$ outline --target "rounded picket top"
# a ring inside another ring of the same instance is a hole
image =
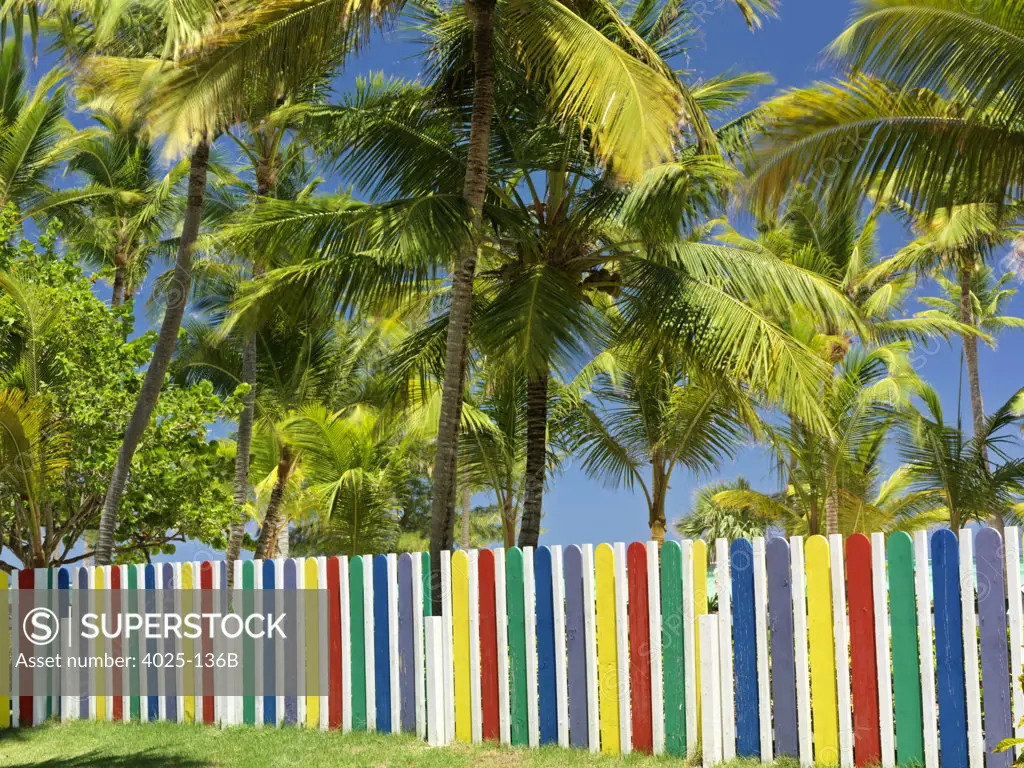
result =
[[[738,569],[744,571],[749,568],[752,568],[753,560],[753,546],[750,540],[743,538],[739,538],[732,541],[729,548],[730,556],[730,566],[733,571]]]

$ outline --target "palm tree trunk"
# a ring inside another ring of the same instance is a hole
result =
[[[287,520],[280,528],[277,538],[275,557],[288,558],[290,553],[290,535],[289,526]]]
[[[974,434],[978,435],[983,432],[985,423],[985,413],[980,383],[980,377],[978,359],[978,341],[975,335],[964,333],[962,337],[965,361],[968,375],[973,427]],[[960,308],[960,323],[974,327],[973,312],[971,298],[971,281],[974,264],[972,260],[960,267],[960,284],[961,289]]]
[[[656,455],[653,464],[653,469],[651,502],[649,512],[649,526],[652,540],[657,542],[659,547],[664,543],[667,527],[667,522],[665,508],[668,486],[667,473],[663,468],[660,456]]]
[[[116,261],[111,300],[111,307],[118,307],[122,305],[124,301],[125,288],[126,282],[126,268],[123,262]]]
[[[228,569],[229,589],[233,578],[233,563],[239,558],[247,519],[245,507],[249,497],[249,470],[253,424],[254,420],[257,355],[255,335],[247,340],[243,349],[243,382],[250,384],[250,392],[245,396],[243,409],[239,416],[236,444],[235,471],[233,494],[233,501],[236,518],[231,527],[226,557]]]
[[[110,481],[101,515],[97,545],[94,556],[96,564],[107,565],[111,563],[117,514],[132,459],[157,403],[165,376],[173,354],[191,286],[192,254],[199,231],[205,191],[210,149],[208,141],[204,137],[192,153],[185,216],[172,279],[168,292],[166,306],[157,342],[140,391],[135,408],[126,428],[121,448]]]
[[[833,484],[830,488],[827,495],[825,504],[826,510],[826,535],[836,534],[840,533],[839,526],[839,510],[840,504],[838,488]]]
[[[466,240],[453,273],[441,408],[436,448],[430,543],[435,615],[439,615],[441,607],[440,553],[452,545],[456,475],[456,460],[465,378],[463,369],[467,355],[472,305],[473,284],[482,217],[482,208],[487,184],[490,129],[493,112],[493,44],[495,0],[467,0],[467,11],[473,23],[474,92],[463,194],[471,215],[472,233]]]
[[[470,516],[471,494],[468,485],[463,485],[461,496],[461,530],[460,545],[463,550],[470,550],[471,535]]]
[[[503,505],[502,518],[503,545],[506,550],[515,546],[516,520],[515,504],[513,499],[510,495]]]
[[[965,333],[962,337],[965,364],[967,369],[972,418],[973,435],[981,435],[985,428],[986,417],[980,382],[977,336]],[[975,258],[970,258],[959,266],[960,287],[961,291],[959,317],[961,323],[975,328],[972,299],[972,278],[975,266]],[[997,529],[1002,536],[1004,530],[1004,522],[1001,515],[993,515],[989,520],[989,525]],[[987,451],[982,447],[982,457],[988,464]]]
[[[519,547],[537,547],[539,538],[546,467],[547,412],[548,404],[548,387],[549,377],[546,370],[530,376],[527,383],[526,428],[526,462],[524,483],[523,516],[519,534]]]
[[[255,559],[259,560],[272,559],[276,554],[281,523],[280,514],[284,494],[291,471],[292,465],[290,449],[286,445],[282,445],[277,470],[277,475],[268,504],[257,545]]]
[[[245,397],[243,410],[239,416],[239,421],[236,442],[235,473],[233,496],[236,518],[231,528],[226,556],[228,571],[229,589],[232,585],[233,577],[233,564],[240,556],[241,548],[247,516],[245,508],[249,493],[249,470],[255,407],[257,376],[257,351],[256,336],[254,332],[246,341],[243,349],[242,372],[242,381],[250,386],[250,391]],[[264,271],[261,264],[253,264],[252,279],[257,279]]]

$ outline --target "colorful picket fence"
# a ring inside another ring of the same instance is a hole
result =
[[[519,746],[558,745],[614,755],[635,752],[689,756],[701,749],[706,766],[739,756],[767,760],[790,755],[803,765],[967,767],[1010,766],[1014,753],[993,751],[1001,739],[1023,736],[1022,651],[1021,551],[1017,529],[1006,529],[1006,545],[993,529],[870,535],[716,541],[712,552],[718,612],[708,613],[708,547],[704,542],[632,543],[441,553],[442,614],[432,617],[428,554],[317,558],[236,563],[235,593],[250,601],[262,590],[318,590],[292,630],[304,637],[298,659],[275,658],[273,647],[239,641],[245,696],[213,696],[221,670],[102,672],[96,697],[36,696],[18,688],[11,645],[18,628],[0,620],[0,668],[0,727],[27,726],[47,719],[152,720],[415,733],[434,744],[491,740]],[[177,587],[199,598],[227,585],[224,563],[207,562],[26,571],[0,576],[0,590],[68,589],[72,600],[121,600],[143,606],[147,590]],[[258,679],[303,674],[318,696],[256,696]]]

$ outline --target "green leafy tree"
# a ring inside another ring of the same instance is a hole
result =
[[[85,532],[97,529],[103,494],[119,448],[118,427],[127,422],[143,376],[140,370],[149,361],[152,332],[132,338],[131,320],[126,308],[110,308],[94,295],[91,279],[83,274],[74,251],[63,257],[53,253],[54,236],[46,235],[38,248],[28,241],[0,246],[0,389],[5,393],[3,411],[8,428],[0,477],[0,527],[5,544],[22,563],[40,567],[75,562],[94,554],[78,546]],[[242,392],[217,397],[209,383],[192,386],[167,388],[166,396],[145,428],[125,496],[134,513],[120,521],[114,532],[114,555],[121,561],[173,550],[173,544],[191,538],[214,544],[219,541],[230,506],[231,445],[210,438],[210,431],[218,420],[236,418]],[[12,227],[15,215],[9,208],[6,226]]]

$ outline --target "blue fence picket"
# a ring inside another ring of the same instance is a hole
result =
[[[540,740],[540,744],[554,744],[558,741],[555,677],[554,619],[552,584],[552,561],[550,549],[546,547],[539,547],[534,554],[534,574],[536,598],[536,623],[538,670],[538,719]]]
[[[376,708],[376,731],[383,733],[392,733],[390,686],[391,675],[389,650],[388,645],[389,641],[387,556],[378,555],[373,558],[373,585],[374,645]]]
[[[751,542],[745,538],[732,541],[730,552],[732,591],[733,634],[737,753],[741,757],[760,757],[760,748],[757,659],[754,594],[753,549]]]
[[[268,637],[263,640],[263,718],[264,725],[276,726],[277,721],[276,650],[276,638]],[[262,562],[262,596],[265,615],[271,613],[280,613],[275,607],[276,597],[276,563],[272,560],[267,560]]]
[[[939,734],[943,768],[964,768],[968,765],[962,619],[959,578],[959,554],[957,537],[951,530],[939,530],[932,534],[930,545],[933,573],[937,691],[939,714]]]
[[[298,566],[294,559],[290,558],[283,563],[283,588],[287,591],[296,591]],[[296,695],[286,695],[283,702],[284,706],[283,720],[285,725],[294,725],[298,723],[298,699]],[[295,659],[282,661],[289,664],[291,668],[286,671],[286,686],[287,684],[287,675],[292,675],[295,682],[304,679],[305,670],[299,666],[299,658],[297,653]],[[289,638],[298,638],[298,619],[294,610],[287,612],[285,623],[287,628],[285,634]],[[298,643],[293,642],[291,647],[298,647]],[[297,595],[293,604],[298,602]]]
[[[60,591],[59,615],[62,619],[66,618],[70,618],[71,596],[70,588],[71,586],[71,574],[67,568],[60,568],[58,572],[58,588]],[[58,717],[63,718],[65,714],[64,710],[65,698],[62,694],[58,699]],[[0,658],[0,663],[6,663],[6,659]],[[1,600],[0,605],[4,605]]]
[[[147,717],[149,721],[155,721],[159,719],[159,712],[158,681],[159,671],[155,664],[151,664],[146,667],[147,693]],[[145,593],[144,600],[146,613],[156,613],[156,572],[154,564],[146,564],[144,571],[144,581]],[[156,639],[147,639],[145,646],[147,654],[152,658],[158,651]]]

